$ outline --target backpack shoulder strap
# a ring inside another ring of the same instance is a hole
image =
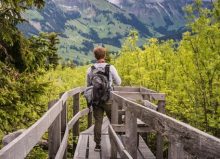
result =
[[[109,79],[110,68],[110,64],[107,64],[105,67],[105,73],[107,77],[108,81]]]
[[[92,66],[91,67],[91,71],[93,72],[96,68],[94,65]]]

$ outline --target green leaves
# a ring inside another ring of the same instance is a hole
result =
[[[141,85],[157,91],[164,92],[167,94],[167,104],[166,108],[169,114],[181,120],[219,137],[220,131],[219,123],[220,101],[220,83],[219,85],[220,77],[220,49],[220,26],[218,17],[216,15],[217,10],[219,10],[219,1],[216,1],[214,10],[201,9],[201,0],[199,0],[192,6],[187,6],[187,10],[189,15],[189,25],[191,32],[187,32],[183,34],[183,38],[177,45],[173,40],[160,42],[156,39],[152,38],[147,41],[142,48],[137,46],[137,34],[131,33],[131,35],[125,42],[121,50],[121,56],[117,58],[115,64],[122,77],[123,85]],[[194,16],[194,12],[198,15],[198,17]]]

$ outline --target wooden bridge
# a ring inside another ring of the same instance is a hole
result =
[[[107,118],[104,119],[102,129],[102,152],[95,152],[94,148],[92,118],[92,113],[88,108],[80,111],[80,95],[84,90],[84,88],[76,88],[61,95],[60,99],[49,103],[49,110],[34,124],[7,145],[0,150],[0,159],[24,159],[32,149],[41,139],[44,134],[48,131],[48,153],[50,159],[63,159],[67,158],[67,151],[69,132],[72,132],[73,139],[76,139],[79,135],[78,143],[77,145],[73,142],[72,146],[74,151],[72,158],[77,159],[91,158],[92,159],[116,159],[120,158],[125,159],[139,158],[154,159],[154,158],[161,159],[165,158],[163,151],[168,142],[168,158],[171,159],[199,158],[203,159],[207,158],[220,159],[220,139],[219,139],[164,114],[165,112],[165,94],[155,92],[155,91],[140,87],[115,87],[111,93],[112,109],[112,120],[110,123]],[[156,152],[153,154],[142,138],[147,136],[150,132],[156,135]],[[79,132],[79,119],[86,115],[88,116],[88,129],[80,133]],[[67,114],[68,110],[67,101],[68,98],[73,98],[73,103],[72,105],[74,117],[69,121],[67,121]]]

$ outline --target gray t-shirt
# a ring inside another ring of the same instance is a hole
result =
[[[113,65],[110,65],[109,79],[110,85],[111,87],[113,83],[114,84],[117,85],[117,86],[121,84],[121,79],[116,69]],[[105,66],[108,64],[106,63],[95,63],[94,65],[96,69],[97,69],[104,72]],[[86,80],[87,78],[87,86],[89,86],[92,75],[91,68],[92,67],[88,68],[87,73]]]

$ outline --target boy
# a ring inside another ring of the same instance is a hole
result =
[[[120,85],[121,83],[121,79],[119,76],[117,71],[113,65],[110,65],[105,62],[106,53],[106,49],[102,47],[96,47],[93,51],[95,57],[97,61],[94,65],[87,70],[87,87],[92,86],[92,79],[94,68],[96,71],[100,71],[105,72],[106,70],[106,67],[110,67],[107,70],[109,70],[109,82],[110,88],[114,82],[115,85]],[[95,151],[101,151],[101,144],[100,146],[101,140],[101,132],[103,117],[105,111],[106,113],[106,114],[110,121],[111,121],[111,102],[110,104],[108,100],[107,102],[100,104],[96,106],[93,106],[93,115],[95,120],[94,131],[94,141],[96,142]]]

